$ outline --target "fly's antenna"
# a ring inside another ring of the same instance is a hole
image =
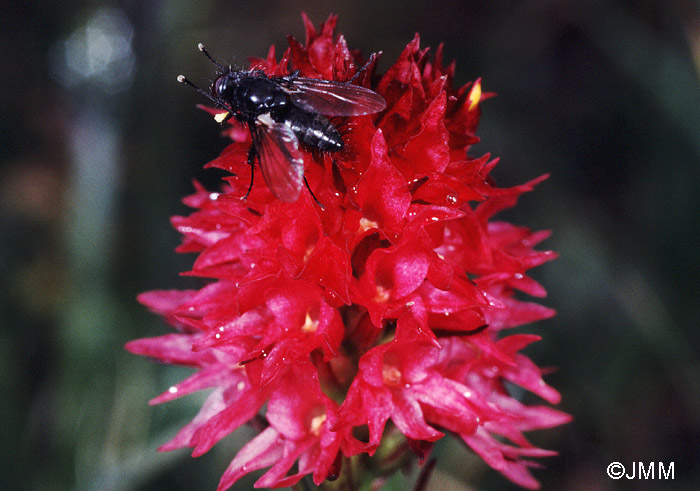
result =
[[[198,49],[214,64],[215,64],[220,71],[225,71],[225,67],[220,64],[216,61],[213,58],[209,53],[203,43],[199,43],[198,45]]]
[[[212,101],[216,106],[225,110],[229,112],[225,113],[220,113],[214,116],[214,119],[221,124],[222,124],[235,115],[230,108],[218,98],[208,92],[203,90],[193,83],[183,75],[179,75],[177,78],[178,82],[186,84],[193,88],[198,92],[202,94]]]
[[[217,105],[221,107],[222,103],[213,95],[207,91],[203,90],[188,79],[183,75],[178,75],[177,80],[178,82],[183,83],[190,86],[209,99]],[[203,43],[198,43],[198,48],[211,62],[215,64],[220,71],[224,72],[224,67],[214,60],[207,50]]]
[[[213,96],[208,92],[200,88],[188,79],[183,75],[178,75],[177,80],[178,82],[183,83],[192,87],[201,94],[205,96],[212,101],[218,106],[221,106],[221,102],[219,101]]]

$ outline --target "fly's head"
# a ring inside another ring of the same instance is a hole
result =
[[[211,86],[210,90],[213,97],[229,106],[232,104],[236,89],[240,82],[241,73],[230,68],[223,71],[216,79]]]

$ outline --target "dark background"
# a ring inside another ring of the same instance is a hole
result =
[[[560,407],[576,418],[570,425],[530,435],[535,443],[561,452],[559,457],[541,460],[548,469],[534,471],[545,489],[696,489],[700,483],[700,367],[699,363],[700,279],[700,6],[691,0],[431,1],[282,2],[182,1],[60,2],[47,0],[0,6],[0,347],[1,489],[213,489],[235,451],[252,434],[245,428],[196,460],[183,451],[158,455],[155,448],[195,415],[202,397],[194,396],[153,408],[145,402],[187,374],[187,370],[156,365],[122,350],[126,340],[169,332],[160,319],[137,304],[134,296],[147,289],[196,287],[196,282],[178,276],[194,259],[173,253],[180,236],[169,227],[169,216],[188,212],[178,199],[190,192],[193,177],[214,190],[222,174],[201,168],[226,145],[211,117],[193,107],[203,99],[174,80],[180,72],[205,85],[213,67],[195,48],[203,41],[215,57],[245,66],[248,55],[264,56],[273,42],[282,52],[289,32],[303,39],[302,10],[317,24],[334,12],[351,48],[384,52],[379,71],[386,70],[417,31],[423,47],[445,43],[446,60],[457,59],[457,84],[481,77],[484,90],[499,94],[484,104],[475,156],[488,152],[502,159],[493,174],[501,186],[513,185],[547,172],[552,176],[501,218],[554,233],[544,246],[559,251],[561,258],[533,271],[550,293],[544,303],[558,310],[556,318],[518,329],[545,338],[526,352],[541,366],[554,368],[546,379],[564,395]],[[431,486],[443,489],[510,489],[514,487],[463,447],[445,440],[437,447],[438,467]],[[674,462],[675,481],[611,481],[604,472],[611,462]],[[396,477],[387,489],[402,489],[411,478]]]

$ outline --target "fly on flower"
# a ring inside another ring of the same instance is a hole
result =
[[[343,82],[299,77],[299,70],[282,77],[269,77],[261,70],[240,71],[221,65],[213,59],[201,42],[198,47],[218,69],[217,76],[207,92],[199,88],[181,74],[177,80],[193,87],[227,112],[217,115],[216,120],[222,123],[233,117],[247,125],[251,133],[252,145],[248,154],[248,163],[251,167],[251,179],[246,198],[253,187],[253,164],[257,155],[264,180],[271,192],[282,201],[295,202],[299,196],[303,182],[308,186],[304,174],[304,158],[299,141],[311,148],[326,152],[337,152],[345,148],[341,134],[326,116],[359,116],[380,112],[387,106],[383,97],[372,90],[352,84],[359,74],[371,63],[372,59],[347,82]]]

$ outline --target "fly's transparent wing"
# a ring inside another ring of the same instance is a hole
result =
[[[263,177],[270,191],[279,199],[286,202],[295,202],[298,198],[303,184],[304,166],[303,154],[299,147],[299,143],[291,128],[283,124],[272,121],[268,114],[258,118],[252,128],[252,137],[259,160]]]
[[[330,116],[356,116],[370,114],[381,111],[387,106],[382,96],[369,89],[347,83],[319,79],[299,78],[291,78],[284,81],[283,85],[289,87],[288,93],[293,103],[299,107],[311,112],[315,112]]]

